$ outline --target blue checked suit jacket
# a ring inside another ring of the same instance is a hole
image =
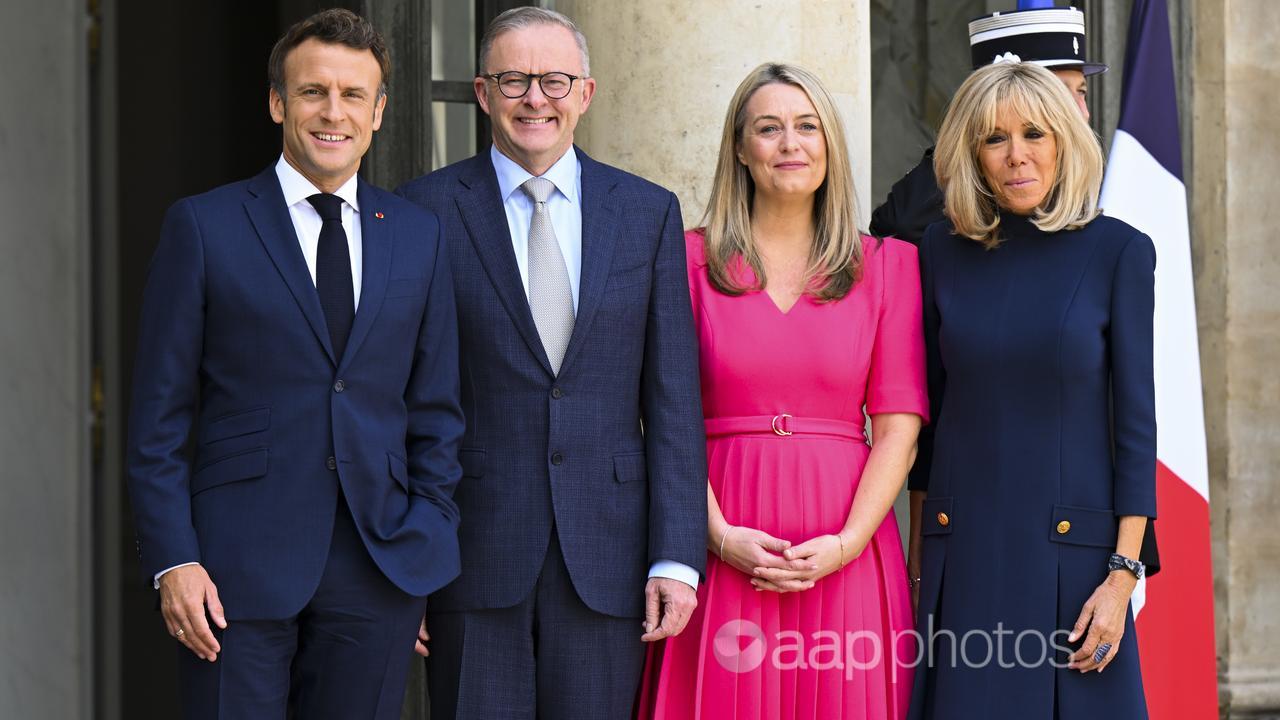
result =
[[[486,152],[406,184],[396,192],[434,211],[452,261],[459,318],[462,401],[467,426],[460,454],[464,477],[455,496],[460,512],[461,577],[430,599],[435,611],[511,607],[529,595],[541,569],[554,523],[575,589],[586,604],[598,612],[621,617],[643,616],[643,592],[649,565],[656,560],[674,560],[705,571],[706,469],[697,351],[688,291],[681,217],[676,196],[663,188],[596,161],[577,149],[582,169],[582,264],[578,314],[559,376],[554,376],[534,324],[517,265],[492,162]]]

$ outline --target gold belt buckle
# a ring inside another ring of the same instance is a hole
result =
[[[791,436],[794,432],[785,429],[786,420],[792,418],[791,414],[783,413],[773,417],[771,424],[773,432],[779,436]]]

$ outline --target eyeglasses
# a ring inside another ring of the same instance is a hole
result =
[[[554,72],[539,74],[530,74],[517,71],[506,71],[501,73],[480,75],[496,82],[501,93],[507,98],[517,99],[526,95],[530,88],[533,80],[537,79],[541,92],[550,99],[562,99],[570,93],[574,81],[585,77],[559,72]]]

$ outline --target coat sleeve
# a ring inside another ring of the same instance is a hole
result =
[[[458,325],[450,261],[435,216],[423,210],[422,233],[428,237],[434,250],[432,274],[405,399],[408,416],[406,443],[411,494],[424,498],[438,509],[452,530],[456,530],[460,514],[451,497],[462,475],[457,453],[466,424],[460,406],[459,351]]]
[[[165,217],[159,243],[151,262],[143,295],[132,390],[126,470],[142,569],[149,586],[157,572],[185,563],[202,561],[192,518],[190,495],[190,462],[185,450],[196,413],[204,330],[205,270],[200,226],[190,199],[172,205]]]
[[[1139,233],[1130,239],[1120,253],[1112,280],[1109,340],[1113,423],[1114,511],[1119,516],[1133,515],[1155,517],[1156,429],[1153,368],[1154,288],[1155,248],[1149,237]]]
[[[641,398],[650,492],[649,563],[665,560],[681,563],[705,575],[705,543],[707,516],[705,443],[698,366],[698,348],[692,319],[685,242],[678,199],[670,193],[653,270],[654,278],[649,303],[641,386]]]
[[[922,239],[920,250],[921,284],[926,380],[928,395],[929,413],[932,421],[922,428],[918,440],[918,453],[908,478],[908,488],[912,491],[928,491],[932,464],[936,431],[942,414],[942,404],[945,391],[946,374],[940,353],[939,335],[941,330],[941,318],[937,303],[936,280],[937,276],[936,257],[936,235]]]

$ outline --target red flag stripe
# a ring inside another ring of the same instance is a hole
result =
[[[1147,602],[1137,620],[1138,639],[1148,707],[1152,720],[1218,720],[1216,651],[1212,626],[1205,627],[1204,618],[1213,618],[1213,583],[1211,555],[1209,506],[1203,497],[1162,463],[1157,462],[1157,483],[1162,571],[1147,581]]]

